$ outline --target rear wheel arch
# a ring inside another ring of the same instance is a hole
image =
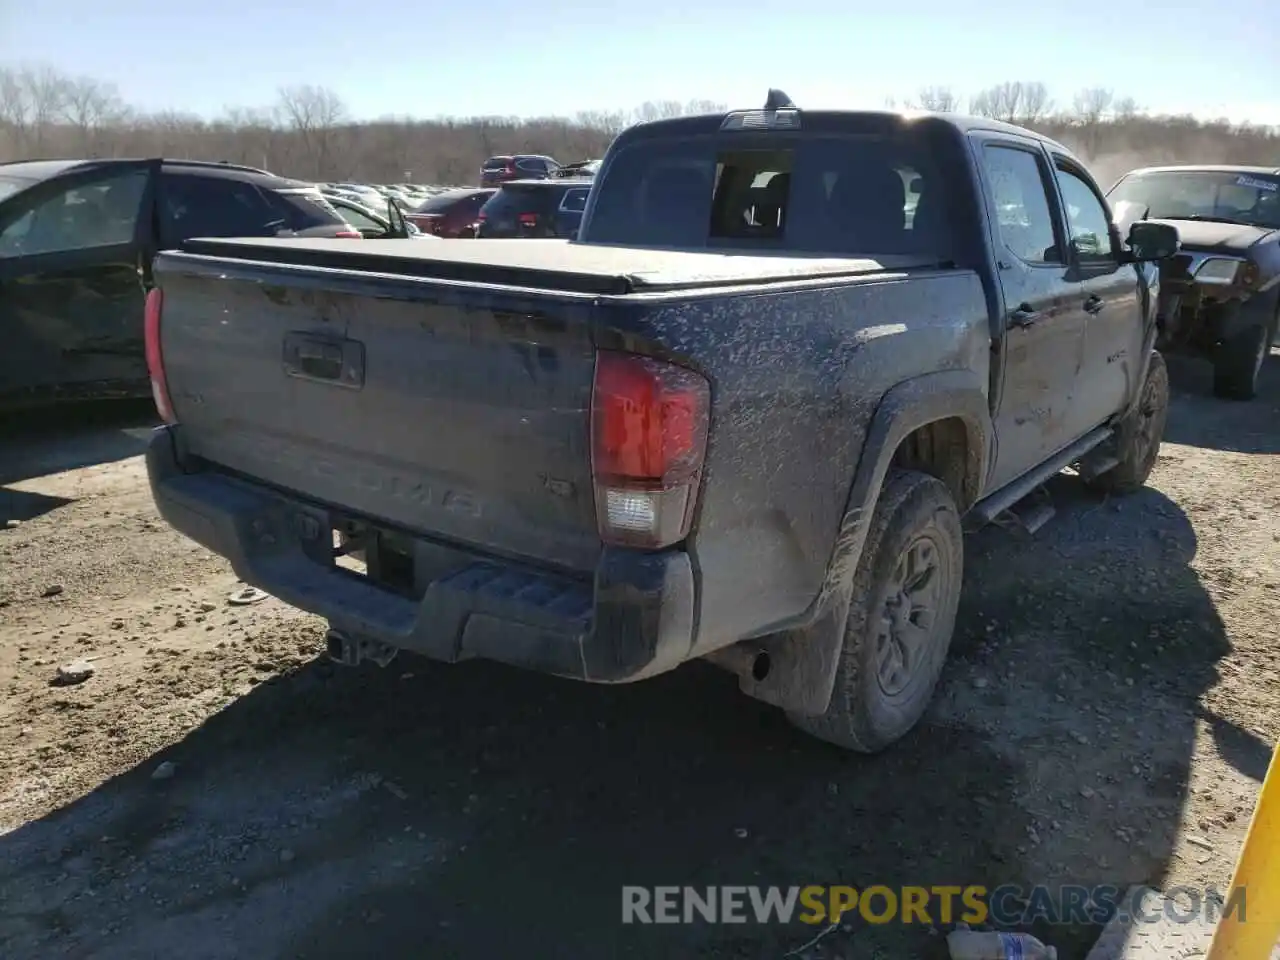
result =
[[[900,441],[890,462],[894,467],[921,472],[934,477],[946,485],[961,512],[965,511],[979,499],[983,476],[982,435],[974,426],[957,415],[925,423],[915,428]]]
[[[742,692],[794,713],[814,715],[825,713],[832,696],[848,618],[853,582],[880,494],[893,475],[907,469],[936,477],[948,488],[960,514],[980,498],[993,439],[985,379],[971,370],[950,370],[928,374],[899,383],[883,395],[868,426],[822,588],[796,627],[747,644],[769,653],[771,667],[766,677],[739,676]]]

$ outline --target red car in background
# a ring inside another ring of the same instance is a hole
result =
[[[496,188],[476,188],[472,187],[452,190],[431,197],[414,210],[405,214],[405,219],[424,233],[446,238],[472,237],[481,206],[496,192]]]
[[[555,176],[561,165],[553,158],[545,155],[517,154],[515,155],[501,155],[488,158],[481,164],[480,181],[481,186],[492,186],[518,179],[547,179]]]

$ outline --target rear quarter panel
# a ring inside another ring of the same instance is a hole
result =
[[[886,391],[915,376],[950,369],[972,370],[986,384],[990,357],[987,304],[977,275],[970,272],[948,272],[885,276],[837,285],[797,286],[726,296],[724,292],[643,309],[633,303],[622,329],[668,348],[672,357],[703,371],[712,381],[712,426],[700,504],[690,545],[700,577],[700,623],[694,656],[749,636],[773,632],[807,613],[823,588],[869,423]]]

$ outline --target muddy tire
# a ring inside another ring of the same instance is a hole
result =
[[[1242,330],[1236,337],[1220,346],[1214,358],[1214,374],[1213,393],[1221,398],[1245,401],[1255,398],[1262,365],[1270,350],[1273,333],[1271,327],[1258,325]]]
[[[1151,358],[1138,402],[1131,415],[1120,424],[1111,452],[1120,459],[1117,466],[1085,482],[1092,488],[1109,493],[1130,493],[1143,487],[1155,465],[1166,424],[1170,397],[1168,372],[1164,359],[1159,353],[1154,353]]]
[[[830,703],[822,715],[789,714],[790,722],[808,734],[862,754],[878,752],[904,736],[920,720],[930,702],[950,646],[963,579],[963,539],[956,504],[946,485],[933,477],[915,471],[891,470],[881,491],[852,586],[852,601]]]

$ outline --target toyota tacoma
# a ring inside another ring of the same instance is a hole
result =
[[[599,684],[636,681],[703,658],[737,673],[742,691],[779,707],[803,730],[854,751],[879,751],[912,729],[930,701],[952,638],[963,574],[962,516],[988,521],[1009,512],[1038,527],[1046,512],[1022,505],[1048,478],[1070,466],[1096,487],[1121,493],[1143,485],[1158,454],[1169,387],[1155,339],[1157,261],[1177,252],[1175,228],[1142,221],[1121,238],[1097,183],[1064,146],[1019,128],[983,119],[798,109],[775,90],[764,108],[638,124],[619,136],[600,165],[576,241],[400,243],[197,239],[159,255],[144,324],[155,399],[165,422],[149,443],[152,494],[169,524],[229,560],[243,580],[330,621],[329,653],[340,662],[387,661],[403,649],[448,662],[478,657]]]

